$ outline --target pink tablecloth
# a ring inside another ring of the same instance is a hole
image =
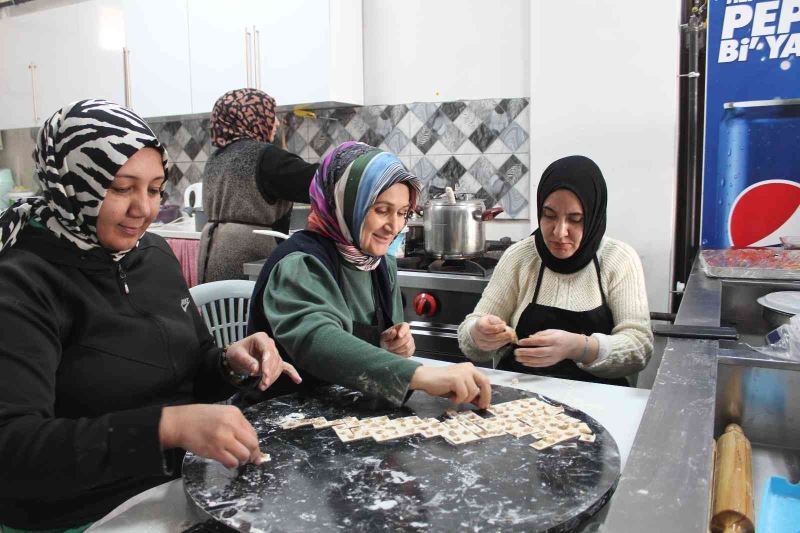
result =
[[[187,283],[190,288],[198,284],[198,277],[197,262],[199,251],[199,245],[200,241],[196,239],[183,239],[167,238],[166,240],[174,252],[180,263],[182,272]]]

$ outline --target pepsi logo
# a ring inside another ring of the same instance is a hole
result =
[[[754,184],[745,189],[738,195],[731,208],[728,221],[728,229],[731,245],[735,247],[758,246],[766,246],[780,244],[780,237],[800,235],[800,184],[786,180],[766,180]]]

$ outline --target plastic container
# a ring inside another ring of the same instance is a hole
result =
[[[0,211],[5,209],[9,204],[8,193],[12,192],[15,185],[14,183],[12,174],[10,169],[4,168],[0,170]]]
[[[756,532],[795,532],[800,530],[800,484],[792,484],[783,477],[772,476],[767,481],[763,494],[757,519]]]
[[[404,257],[406,237],[408,230],[407,225],[395,238],[388,248],[387,254],[400,258]]]

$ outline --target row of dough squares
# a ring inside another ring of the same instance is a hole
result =
[[[594,442],[595,436],[587,424],[564,413],[563,407],[552,405],[533,398],[524,398],[491,406],[486,410],[494,416],[485,418],[472,411],[447,411],[445,420],[430,418],[422,419],[416,416],[393,419],[383,416],[361,419],[350,417],[329,421],[322,417],[307,419],[302,415],[289,417],[280,424],[283,429],[311,426],[315,429],[331,428],[343,443],[370,438],[379,442],[420,434],[426,438],[441,436],[452,446],[508,434],[518,438],[531,435],[536,441],[529,446],[540,450],[574,439],[587,442]]]

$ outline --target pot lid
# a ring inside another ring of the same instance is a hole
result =
[[[427,204],[434,206],[446,206],[450,205],[455,206],[473,206],[483,208],[484,206],[484,201],[478,198],[470,199],[457,199],[455,204],[450,203],[446,197],[439,198],[432,198],[428,200]]]
[[[792,315],[800,314],[800,291],[780,291],[767,294],[757,299],[757,302],[766,308],[780,313]]]

